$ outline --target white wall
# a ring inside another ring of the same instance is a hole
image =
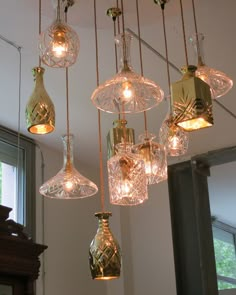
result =
[[[90,276],[88,264],[88,251],[89,245],[97,230],[97,222],[93,214],[100,210],[99,195],[82,200],[72,201],[52,200],[44,199],[44,218],[45,244],[49,247],[45,252],[45,294],[55,294],[60,295],[73,294],[87,295],[91,293],[113,295],[142,295],[148,290],[149,295],[158,293],[176,295],[170,219],[167,183],[163,183],[150,187],[149,200],[142,205],[130,208],[121,208],[117,206],[112,206],[106,201],[107,210],[111,210],[113,215],[110,222],[112,231],[120,243],[123,255],[123,266],[121,278],[110,282],[93,281]],[[62,154],[51,150],[41,145],[45,160],[45,180],[54,175],[62,167]],[[37,241],[42,244],[42,198],[38,193],[37,198]],[[87,167],[79,167],[79,171],[98,184],[97,176],[99,171],[93,171]],[[40,153],[37,151],[37,189],[40,185],[41,181],[40,165],[41,167]],[[43,282],[41,275],[37,283],[37,295],[43,295]],[[90,170],[89,175],[82,170]]]

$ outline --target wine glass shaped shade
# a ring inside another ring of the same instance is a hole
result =
[[[143,160],[138,156],[132,153],[131,150],[132,145],[127,143],[119,144],[117,146],[118,151],[116,155],[110,158],[107,163],[108,169],[108,176],[110,199],[111,204],[128,206],[137,205],[142,203],[148,199],[147,184],[147,180],[145,172],[145,164]]]
[[[172,157],[185,155],[188,149],[189,137],[187,132],[186,132],[180,127],[174,124],[174,121],[172,115],[168,113],[161,126],[159,133],[160,142],[165,146],[166,152],[168,156],[172,156]]]
[[[201,33],[196,34],[198,35],[194,34],[190,37],[190,41],[191,43],[194,47],[198,60],[197,70],[195,74],[196,76],[197,77],[201,79],[209,85],[211,89],[212,94],[212,98],[218,98],[224,95],[232,88],[233,84],[233,82],[231,78],[230,78],[224,73],[220,71],[213,68],[207,66],[204,61],[203,46],[203,42],[205,38],[203,34]]]
[[[121,252],[120,247],[118,243],[114,237],[110,229],[109,224],[109,218],[112,214],[109,212],[100,212],[95,214],[96,217],[98,217],[98,221],[99,223],[97,232],[90,246],[89,253],[89,262],[91,274],[93,279],[102,280],[108,280],[117,278],[120,276],[121,262]]]
[[[73,161],[73,135],[66,135],[62,137],[64,148],[64,162],[63,167],[55,176],[50,179],[40,187],[39,192],[44,196],[52,198],[61,199],[75,199],[87,197],[91,196],[97,193],[98,189],[96,185],[92,182],[83,176],[75,169]]]
[[[49,133],[53,131],[55,127],[55,112],[54,105],[47,92],[44,86],[43,77],[44,72],[45,72],[44,68],[40,67],[36,67],[32,70],[35,81],[35,86],[32,94],[29,99],[28,103],[27,103],[25,112],[27,128],[30,133],[37,134],[45,134]]]
[[[132,149],[134,153],[140,155],[143,160],[144,160],[145,166],[145,172],[147,177],[148,183],[149,184],[155,184],[167,179],[167,169],[166,152],[164,146],[160,144],[153,141],[155,137],[155,135],[149,133],[145,133],[141,135],[140,134],[139,138],[141,142],[140,144],[134,145]]]
[[[138,113],[152,108],[158,105],[163,99],[164,94],[160,87],[152,81],[144,77],[139,75],[133,71],[130,61],[130,49],[131,35],[127,32],[116,37],[116,42],[120,50],[120,70],[114,77],[102,84],[94,91],[91,98],[93,103],[97,108],[109,113]]]
[[[68,67],[72,65],[76,62],[79,51],[80,44],[78,35],[69,25],[64,22],[64,12],[60,8],[60,0],[59,5],[57,9],[57,16],[55,21],[49,26],[47,30],[41,33],[39,39],[39,50],[41,59],[43,63],[50,67],[59,68],[63,68]]]

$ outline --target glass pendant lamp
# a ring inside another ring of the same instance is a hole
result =
[[[188,149],[189,138],[188,133],[184,131],[181,127],[177,126],[174,122],[173,116],[169,113],[168,113],[161,126],[159,133],[160,143],[164,145],[166,150],[167,155],[172,157],[185,155]]]
[[[114,77],[102,84],[94,91],[91,98],[94,105],[101,110],[110,113],[136,113],[151,109],[159,104],[163,98],[163,92],[160,87],[150,80],[144,77],[139,75],[133,71],[130,60],[130,49],[131,35],[126,32],[116,37],[116,42],[120,50],[120,70]]]
[[[153,141],[154,140],[156,136],[152,134],[148,133],[144,133],[139,136],[139,141],[140,139],[141,143],[134,146],[133,145],[132,151],[136,154],[137,154],[144,160],[145,166],[145,171],[147,178],[148,184],[155,184],[167,179],[167,168],[166,153],[165,149],[163,145]]]
[[[224,73],[220,71],[213,68],[207,66],[204,61],[203,47],[204,35],[200,33],[198,33],[191,36],[190,39],[191,44],[194,46],[195,52],[196,52],[198,61],[196,73],[195,72],[196,77],[200,78],[210,86],[212,94],[212,98],[218,98],[224,95],[231,89],[233,85],[233,81]]]
[[[64,20],[64,12],[60,6],[61,0],[58,0],[58,4],[56,14],[56,18],[54,22],[50,26],[48,29],[40,34],[39,42],[39,46],[40,56],[43,63],[50,67],[61,68],[68,67],[72,65],[76,62],[79,51],[80,44],[78,35]]]
[[[90,246],[89,253],[89,262],[91,274],[93,279],[100,280],[109,280],[119,278],[120,274],[121,264],[121,252],[120,247],[118,243],[114,237],[110,229],[109,224],[109,218],[112,214],[109,212],[100,212],[95,214],[98,219],[98,229],[96,234]]]
[[[25,112],[27,128],[30,133],[37,134],[45,134],[49,133],[53,131],[55,127],[55,112],[54,105],[47,92],[44,86],[43,77],[44,72],[44,68],[40,67],[36,67],[32,70],[35,81],[35,86],[32,94],[29,99],[28,103],[27,103]]]
[[[128,206],[137,205],[142,203],[148,199],[147,184],[147,180],[145,172],[145,164],[143,160],[138,156],[132,153],[131,149],[132,145],[128,143],[117,144],[118,153],[109,159],[107,163],[108,171],[108,176],[110,199],[110,203],[116,205],[123,205]]]
[[[73,153],[73,135],[68,135],[62,136],[62,138],[64,149],[64,161],[62,169],[53,177],[46,182],[40,187],[39,191],[43,196],[58,199],[75,199],[87,197],[91,196],[97,193],[98,189],[96,185],[92,182],[83,176],[78,172],[74,166]]]

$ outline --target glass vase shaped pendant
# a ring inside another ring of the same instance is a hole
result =
[[[72,65],[76,62],[77,58],[79,52],[80,44],[79,38],[77,34],[64,20],[64,10],[60,6],[61,0],[59,0],[56,12],[56,17],[55,21],[51,24],[47,30],[41,33],[39,40],[39,51],[41,59],[43,63],[50,67],[57,68],[63,68],[68,67]]]
[[[209,85],[211,89],[212,94],[212,98],[218,98],[224,95],[231,89],[233,85],[233,81],[224,73],[220,71],[213,68],[208,67],[205,63],[204,60],[203,47],[204,35],[200,33],[196,34],[198,35],[195,34],[190,37],[190,41],[194,48],[197,55],[198,61],[197,70],[195,75],[201,79]]]
[[[97,232],[90,246],[89,253],[89,262],[91,274],[93,279],[100,280],[109,280],[119,278],[120,274],[121,266],[121,251],[118,243],[114,237],[110,229],[109,224],[109,218],[112,214],[109,212],[100,212],[95,214],[98,219],[98,223],[99,223]]]
[[[62,137],[64,148],[64,161],[63,168],[53,177],[46,182],[40,187],[39,191],[43,196],[58,199],[76,199],[88,197],[93,195],[97,193],[98,189],[96,185],[92,182],[83,176],[75,169],[73,161],[73,135],[66,135]]]
[[[164,146],[160,144],[153,141],[155,137],[155,135],[146,132],[146,133],[140,135],[139,138],[141,142],[141,143],[136,145],[132,148],[133,152],[141,156],[141,157],[144,161],[145,165],[145,171],[149,185],[152,184],[158,183],[162,181],[167,179],[167,169],[166,152]]]
[[[91,98],[93,103],[97,108],[109,113],[136,113],[151,109],[159,104],[163,99],[164,94],[160,87],[152,81],[144,77],[139,75],[133,71],[130,60],[130,50],[131,34],[127,33],[118,36],[115,40],[120,50],[120,70],[114,77],[102,84],[94,91]]]
[[[110,199],[110,203],[116,205],[121,205],[128,206],[137,205],[142,203],[148,199],[147,182],[147,178],[145,172],[145,165],[144,161],[140,157],[136,155],[131,152],[132,145],[127,143],[119,144],[117,146],[118,151],[116,155],[110,158],[107,163],[108,171],[108,176]]]
[[[37,134],[45,134],[49,133],[53,131],[55,127],[55,112],[54,105],[47,92],[44,86],[43,77],[44,72],[45,72],[44,68],[40,67],[36,67],[32,70],[35,81],[35,85],[34,90],[27,103],[25,112],[27,128],[30,133]]]

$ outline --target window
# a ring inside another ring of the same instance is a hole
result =
[[[216,265],[217,276],[218,286],[218,290],[236,288],[236,228],[233,227],[218,221],[213,222],[213,230],[214,246]]]
[[[10,214],[10,218],[25,226],[25,231],[30,237],[34,238],[35,230],[35,146],[34,141],[24,136],[20,136],[20,143],[18,149],[18,138],[17,133],[10,130],[4,127],[0,126],[0,204],[9,207],[13,209]]]

